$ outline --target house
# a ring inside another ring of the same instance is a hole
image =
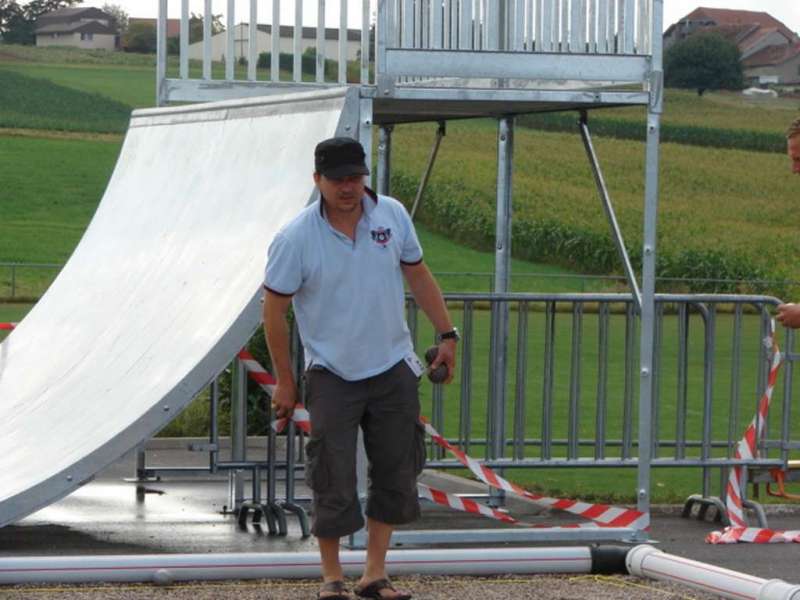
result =
[[[237,61],[241,57],[247,58],[249,51],[249,36],[250,26],[246,23],[240,23],[234,27],[234,57]],[[257,29],[256,44],[258,53],[271,52],[272,42],[272,24],[258,24]],[[325,55],[327,59],[338,59],[339,28],[325,28]],[[361,30],[348,29],[347,34],[347,61],[355,60],[360,56],[361,40]],[[224,61],[227,44],[227,31],[212,36],[211,45],[211,53],[212,61]],[[294,26],[280,26],[280,53],[293,53]],[[313,27],[302,27],[301,51],[316,47],[317,28]],[[203,60],[203,44],[202,40],[189,45],[189,59]]]
[[[44,14],[37,19],[35,33],[37,46],[70,46],[87,49],[101,49],[114,50],[118,44],[118,34],[113,16],[99,9],[91,7],[87,8],[64,8]]]
[[[699,31],[717,33],[736,44],[740,51],[745,80],[751,85],[766,84],[800,84],[800,38],[784,24],[765,12],[709,8],[699,7],[668,28],[664,34],[664,46],[665,50],[675,43]]]

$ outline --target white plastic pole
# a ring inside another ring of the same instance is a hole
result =
[[[649,545],[638,545],[627,553],[626,564],[631,574],[685,585],[703,591],[718,595],[723,598],[737,600],[747,599],[758,600],[800,600],[800,586],[787,583],[779,579],[767,580],[708,564],[665,553]]]
[[[0,584],[108,582],[148,582],[166,585],[177,581],[200,580],[284,578],[315,578],[320,576],[320,561],[318,552],[291,553],[258,553],[77,556],[0,558]],[[395,576],[413,574],[448,575],[533,574],[542,573],[590,573],[592,566],[591,550],[587,547],[546,548],[468,549],[420,550],[389,550],[386,563],[389,574]],[[345,551],[340,554],[345,576],[359,576],[363,570],[366,552],[362,551]]]

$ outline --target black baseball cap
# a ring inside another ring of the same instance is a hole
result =
[[[365,153],[361,144],[352,138],[344,137],[335,137],[321,141],[315,148],[315,171],[328,178],[334,179],[346,177],[353,175],[368,175],[370,172],[365,163]]]

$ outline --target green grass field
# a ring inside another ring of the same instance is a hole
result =
[[[798,279],[795,257],[800,253],[800,236],[796,236],[795,195],[788,192],[798,186],[784,155],[663,144],[661,152],[661,177],[658,231],[659,250],[666,255],[692,250],[715,252],[743,257],[773,279]],[[579,136],[517,129],[515,142],[514,217],[533,221],[551,219],[568,227],[606,235],[608,227]],[[487,211],[494,211],[496,168],[493,160],[487,158],[496,143],[496,125],[490,121],[451,122],[429,185],[459,186],[469,203],[482,205]],[[640,249],[643,217],[644,171],[644,144],[599,137],[595,145],[615,207],[620,226],[629,248]],[[409,174],[422,173],[435,127],[430,125],[409,125],[396,128],[393,138],[395,171]],[[547,257],[544,261],[580,269],[581,261],[592,257],[562,255]],[[424,206],[420,218],[426,222]]]
[[[800,98],[750,98],[735,92],[719,91],[710,91],[699,97],[694,91],[671,89],[667,89],[665,97],[665,110],[663,123],[671,125],[684,125],[730,129],[772,132],[783,133],[800,110]],[[598,112],[597,117],[606,116],[634,120],[643,124],[647,121],[644,108],[624,108],[605,111],[602,115]]]
[[[799,243],[795,231],[793,185],[784,156],[728,150],[694,148],[663,145],[659,245],[665,250],[687,247],[718,248],[721,252],[746,253],[778,274],[792,274]],[[5,209],[0,224],[0,261],[64,262],[77,243],[102,195],[120,147],[121,139],[53,139],[49,132],[27,137],[5,135],[0,132],[0,204]],[[548,216],[594,231],[605,231],[604,216],[577,136],[517,130],[514,209],[517,216]],[[153,67],[145,62],[124,65],[86,64],[53,53],[23,60],[0,61],[0,70],[46,81],[87,94],[97,94],[132,108],[153,104]],[[430,184],[435,187],[458,179],[464,185],[466,202],[494,205],[496,129],[491,121],[451,122]],[[640,244],[644,150],[640,144],[598,138],[596,144],[628,244]],[[667,118],[680,122],[736,126],[748,120],[754,128],[785,126],[792,106],[780,103],[751,114],[738,98],[712,94],[695,104],[690,93],[667,93]],[[555,493],[630,500],[635,488],[635,470],[540,470],[532,472],[508,472],[514,480]],[[446,235],[419,227],[429,266],[436,272],[492,273],[494,254],[456,245]],[[529,327],[525,430],[528,438],[539,437],[542,408],[542,312],[532,312]],[[572,275],[570,256],[549,256],[546,265],[515,260],[512,267],[515,291],[583,291],[586,285],[575,279],[535,279],[534,274]],[[597,373],[597,316],[585,314],[580,413],[580,437],[595,436]],[[730,315],[719,316],[713,414],[715,439],[725,439],[728,431],[731,370]],[[488,383],[488,313],[477,312],[475,322],[471,431],[480,438],[485,424]],[[676,383],[676,318],[666,317],[658,428],[664,440],[674,435]],[[553,410],[555,438],[566,438],[571,317],[560,313],[557,318],[556,375]],[[395,170],[413,178],[421,174],[433,136],[432,126],[412,125],[395,128]],[[622,317],[612,316],[607,413],[609,439],[620,437],[622,425]],[[655,501],[677,501],[700,488],[700,470],[660,469],[653,474]],[[748,345],[741,377],[743,400],[737,415],[737,435],[752,415],[755,398],[755,345],[759,342],[755,317],[745,317]],[[698,326],[692,337],[687,428],[692,438],[698,435],[702,412],[701,341]],[[490,276],[445,276],[439,280],[447,291],[489,290]],[[169,429],[169,434],[192,433],[203,422],[201,399]],[[451,435],[458,430],[458,387],[445,390],[444,432]],[[0,304],[0,322],[20,320],[31,305]],[[24,275],[21,282],[32,295],[50,280],[40,273]],[[513,357],[509,366],[508,432],[512,428],[515,365]],[[516,313],[512,313],[509,347],[516,348]],[[433,336],[421,317],[420,345]],[[424,386],[425,413],[433,413],[429,386]],[[776,394],[773,418],[780,418],[781,391]],[[9,289],[0,267],[0,297]],[[607,456],[619,455],[619,447],[608,444]],[[475,445],[470,452],[480,458],[483,449]],[[534,457],[538,448],[531,446],[525,452]],[[454,318],[460,323],[463,314],[455,309]],[[66,119],[53,112],[45,117]]]

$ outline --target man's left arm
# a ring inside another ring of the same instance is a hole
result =
[[[437,334],[452,330],[453,326],[441,291],[435,279],[424,262],[420,262],[412,265],[408,264],[401,265],[404,276],[416,301],[433,325]],[[448,376],[444,383],[450,383],[454,376],[456,357],[456,340],[452,339],[440,341],[438,355],[431,365],[432,369],[444,362],[448,368]]]

